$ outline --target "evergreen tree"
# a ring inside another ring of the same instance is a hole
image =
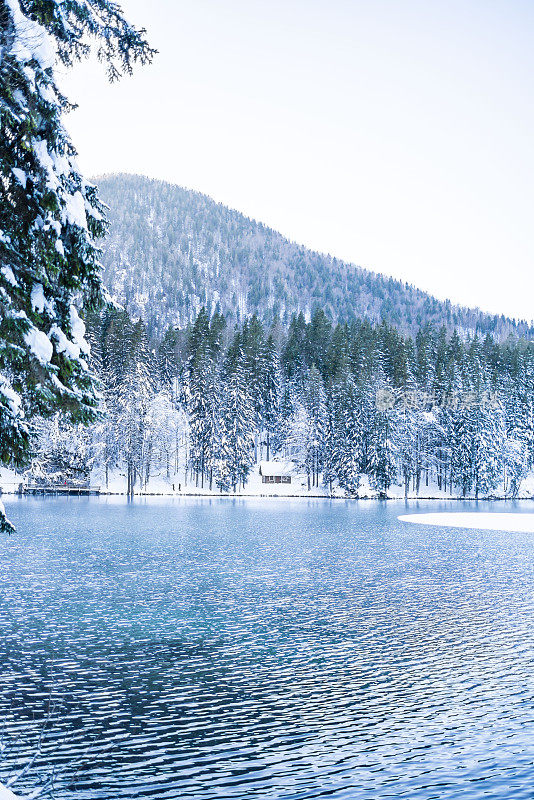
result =
[[[380,366],[376,381],[375,405],[370,414],[370,434],[367,455],[368,473],[372,482],[382,497],[386,497],[388,491],[396,476],[396,458],[398,446],[395,423],[397,414],[396,409],[398,398],[398,392],[393,389],[381,366]],[[382,363],[382,354],[380,354],[378,363]]]
[[[241,355],[234,369],[229,372],[225,381],[223,397],[221,407],[221,434],[219,442],[219,473],[218,482],[221,487],[231,487],[235,494],[239,485],[244,487],[253,463],[254,434],[255,420],[254,402],[248,387],[248,377],[243,366],[243,356]]]
[[[115,4],[106,0],[85,0],[66,3],[54,0],[0,0],[0,108],[2,133],[0,140],[0,451],[1,463],[22,466],[29,456],[29,439],[26,419],[33,414],[49,415],[60,409],[68,413],[73,421],[87,422],[94,419],[97,402],[95,383],[87,363],[88,349],[79,310],[93,307],[101,301],[100,268],[95,240],[105,232],[103,208],[95,188],[83,179],[75,164],[75,151],[61,120],[70,106],[57,87],[54,75],[56,53],[66,66],[88,54],[87,37],[98,41],[98,56],[107,63],[110,79],[130,70],[134,61],[148,61],[152,53],[142,35],[126,22]],[[4,517],[0,512],[0,527],[8,527]]]
[[[270,335],[265,344],[262,356],[262,367],[263,379],[261,388],[262,392],[263,422],[265,434],[266,455],[268,461],[272,452],[278,449],[277,445],[281,438],[281,425],[282,421],[280,405],[281,401],[281,378],[278,355],[272,334]]]
[[[119,446],[119,457],[126,467],[127,475],[127,493],[132,496],[138,479],[142,488],[148,482],[152,442],[149,421],[150,402],[154,392],[153,373],[145,328],[141,322],[132,329],[131,348],[127,364],[121,380],[116,389],[115,396],[116,433]]]
[[[291,400],[291,415],[288,420],[287,429],[287,433],[285,442],[287,455],[292,459],[298,470],[306,472],[308,485],[309,490],[311,486],[311,472],[312,464],[311,451],[313,446],[312,433],[312,424],[308,410],[297,395]]]
[[[362,399],[351,375],[345,367],[341,367],[336,380],[332,386],[327,398],[326,428],[324,466],[324,482],[332,488],[332,480],[337,480],[338,485],[350,496],[356,496],[358,491],[363,454],[362,447],[364,436],[364,424]]]
[[[213,471],[218,452],[220,432],[220,404],[221,400],[217,382],[217,375],[214,364],[209,355],[204,354],[195,365],[195,368],[189,379],[187,395],[187,409],[189,420],[190,435],[189,464],[195,476],[196,484],[203,488],[205,480],[209,481],[210,488],[213,477]]]
[[[263,328],[257,317],[253,315],[249,322],[245,321],[242,329],[241,344],[243,356],[243,368],[247,378],[248,387],[254,410],[254,421],[255,461],[258,457],[258,447],[265,420],[265,381],[266,377],[265,344]]]
[[[317,367],[313,364],[304,388],[303,401],[308,412],[310,428],[309,433],[308,462],[308,473],[311,477],[311,482],[314,487],[319,486],[319,475],[322,468],[325,444],[325,434],[326,412],[324,387],[320,373]]]
[[[457,376],[452,385],[453,387],[450,397],[450,406],[448,410],[448,421],[449,427],[448,434],[451,452],[451,476],[450,480],[451,494],[453,485],[459,487],[464,498],[470,492],[472,485],[472,464],[474,429],[476,425],[476,420],[471,407],[465,403],[465,393],[461,390],[462,384],[460,376]]]
[[[490,403],[486,393],[479,393],[473,403],[472,409],[474,434],[473,439],[473,481],[475,492],[475,497],[478,499],[480,493],[487,494],[495,489],[502,476],[504,461],[505,430],[503,409],[500,402],[496,398]]]

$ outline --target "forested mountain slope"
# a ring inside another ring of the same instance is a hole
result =
[[[150,334],[161,334],[170,324],[182,327],[191,321],[203,305],[213,312],[217,305],[229,320],[238,320],[255,313],[267,324],[278,318],[287,323],[296,311],[309,315],[315,306],[322,307],[334,322],[366,317],[373,321],[384,319],[411,334],[426,323],[504,337],[512,330],[523,335],[532,333],[526,325],[443,302],[409,285],[310,250],[292,242],[265,226],[198,193],[160,181],[133,175],[119,174],[97,178],[102,198],[110,207],[111,228],[103,251],[104,279],[113,296],[126,306],[131,316],[145,319]]]

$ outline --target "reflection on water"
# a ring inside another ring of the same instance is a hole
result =
[[[39,757],[18,789],[34,787],[36,777],[56,768],[56,798],[90,799],[187,798],[366,799],[532,798],[534,773],[532,631],[534,572],[534,535],[407,525],[395,519],[405,504],[286,501],[123,501],[100,498],[11,500],[8,511],[20,529],[0,546],[0,716],[6,720],[6,756],[0,767],[0,779],[23,764],[35,747],[50,702],[53,709]],[[473,508],[466,504],[410,503],[407,511]],[[504,510],[503,504],[478,504],[485,510]],[[514,510],[531,511],[528,502]]]

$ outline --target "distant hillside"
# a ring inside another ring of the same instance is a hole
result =
[[[111,231],[103,247],[104,279],[113,296],[125,305],[133,316],[143,318],[153,333],[161,333],[169,325],[182,326],[189,322],[203,304],[212,310],[219,304],[221,310],[229,319],[255,313],[268,323],[277,318],[287,323],[293,313],[301,311],[308,316],[315,306],[321,306],[335,322],[364,316],[374,321],[384,318],[405,331],[411,331],[428,322],[468,331],[489,332],[501,338],[511,332],[533,334],[525,324],[516,324],[502,316],[492,316],[443,302],[409,285],[313,251],[292,242],[265,226],[201,194],[160,181],[138,176],[119,174],[97,178],[102,198],[110,207]]]

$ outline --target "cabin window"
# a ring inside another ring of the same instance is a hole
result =
[[[262,476],[262,482],[265,484],[270,483],[274,483],[278,484],[282,483],[289,484],[291,483],[291,476],[283,476],[277,475],[275,476],[270,475],[266,476]]]

